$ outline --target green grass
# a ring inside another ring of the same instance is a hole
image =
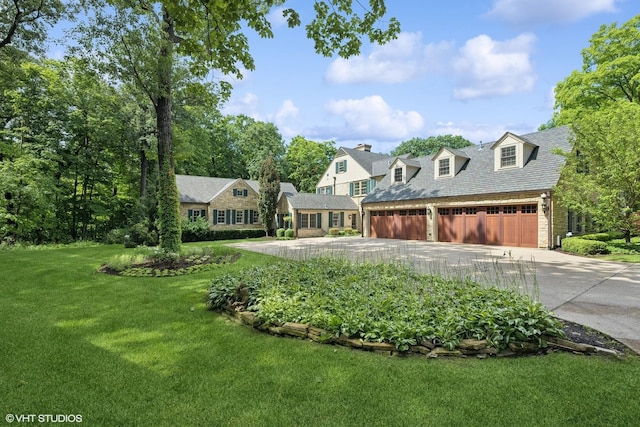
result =
[[[104,275],[96,272],[99,265],[124,250],[116,245],[31,251],[22,249],[0,252],[0,414],[81,414],[85,426],[218,426],[467,425],[567,426],[636,425],[640,416],[637,395],[640,385],[640,359],[633,357],[622,360],[566,354],[510,359],[433,360],[420,357],[394,358],[337,347],[261,334],[206,310],[204,301],[212,276],[270,263],[273,258],[246,252],[236,263],[213,271],[171,278],[139,278]]]
[[[616,239],[606,242],[610,254],[602,256],[603,259],[614,261],[636,263],[640,263],[640,237],[633,237],[630,243],[626,243],[624,239]]]

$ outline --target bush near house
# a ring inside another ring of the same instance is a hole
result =
[[[589,255],[608,254],[609,250],[606,242],[596,239],[586,239],[581,236],[579,237],[569,237],[562,240],[562,248],[564,251],[581,255]]]

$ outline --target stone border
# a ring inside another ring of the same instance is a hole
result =
[[[394,344],[383,342],[371,342],[342,335],[336,337],[330,332],[317,327],[299,323],[287,322],[279,326],[260,322],[254,312],[235,310],[233,306],[229,305],[220,313],[236,322],[273,335],[307,339],[318,343],[338,345],[393,356],[404,356],[414,354],[426,356],[430,358],[447,357],[474,357],[482,359],[493,356],[498,357],[509,357],[526,355],[545,354],[555,351],[563,351],[586,355],[600,355],[618,358],[623,358],[624,354],[616,351],[586,344],[577,343],[556,337],[541,336],[547,343],[547,347],[543,348],[534,342],[517,342],[509,343],[508,349],[499,350],[488,345],[486,340],[465,339],[460,341],[456,349],[450,350],[425,340],[418,345],[410,346],[408,351],[399,351]]]

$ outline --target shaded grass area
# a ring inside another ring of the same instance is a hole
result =
[[[540,426],[636,425],[640,415],[636,394],[640,387],[640,359],[633,357],[621,360],[558,353],[543,357],[478,360],[432,360],[419,357],[397,358],[260,334],[206,310],[206,290],[213,276],[270,263],[272,257],[246,252],[233,264],[216,270],[172,278],[140,278],[105,275],[96,271],[101,264],[124,249],[114,246],[0,252],[1,284],[0,303],[0,391],[0,412],[5,414],[58,413],[83,415],[83,425],[139,425],[322,426],[359,425],[499,425]]]
[[[604,259],[614,261],[636,263],[640,263],[640,237],[633,237],[630,243],[626,243],[624,239],[615,239],[607,242],[607,247],[610,253],[601,257]]]

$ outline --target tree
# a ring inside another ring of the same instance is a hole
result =
[[[590,46],[582,51],[583,62],[582,71],[574,71],[565,79],[557,85],[555,90],[556,100],[556,112],[554,120],[559,125],[570,124],[585,111],[598,111],[621,102],[629,102],[636,103],[640,102],[640,14],[619,27],[615,23],[608,26],[604,25],[590,38]]]
[[[280,190],[280,180],[273,156],[269,155],[260,165],[260,174],[258,179],[260,190],[258,205],[258,209],[259,215],[267,236],[274,227],[273,226],[277,208],[278,198]]]
[[[46,35],[46,26],[53,26],[58,20],[62,18],[66,8],[60,0],[0,0],[0,49],[10,45],[33,52],[41,52]]]
[[[467,147],[473,145],[472,143],[461,136],[455,136],[448,134],[447,135],[433,136],[426,138],[419,138],[417,137],[403,142],[391,152],[391,155],[396,156],[404,154],[410,154],[416,157],[426,156],[428,155],[435,154],[440,148],[445,147],[456,149]]]
[[[150,95],[156,112],[159,182],[159,222],[160,246],[167,251],[179,250],[180,236],[180,227],[174,156],[172,110],[173,70],[177,60],[185,61],[193,74],[203,76],[215,69],[224,74],[242,78],[241,67],[253,71],[254,63],[249,51],[248,38],[242,33],[243,27],[253,29],[262,37],[269,38],[274,36],[267,16],[273,8],[283,5],[285,0],[239,0],[231,2],[208,0],[167,0],[156,2],[140,2],[133,5],[127,0],[110,0],[110,4],[120,14],[131,20],[134,15],[139,17],[143,26],[129,27],[131,32],[150,42],[137,47],[155,53],[155,60],[146,63],[153,66],[153,73],[144,76],[132,74],[129,78],[152,82]],[[354,0],[319,0],[314,3],[315,16],[306,27],[307,37],[313,40],[316,52],[326,56],[337,54],[344,58],[359,54],[362,43],[361,38],[365,34],[372,43],[384,44],[397,36],[400,30],[398,21],[391,17],[386,28],[378,28],[379,21],[386,13],[385,0],[370,0],[369,8],[360,14],[352,8]],[[282,13],[291,28],[301,24],[300,14],[295,9],[287,8]],[[228,91],[229,85],[221,82],[222,89]],[[146,34],[141,34],[141,29],[147,30]],[[96,23],[104,23],[99,18]]]
[[[284,160],[288,173],[288,180],[301,192],[311,193],[315,192],[315,188],[323,173],[334,158],[337,151],[333,141],[319,142],[306,139],[301,136],[296,136],[291,141],[287,148]]]
[[[589,214],[602,227],[624,231],[627,241],[638,223],[634,213],[639,210],[638,199],[640,192],[640,161],[638,135],[638,128],[640,93],[640,14],[619,27],[615,24],[602,26],[590,39],[590,46],[582,51],[583,63],[582,70],[574,72],[556,86],[556,110],[553,121],[558,125],[571,125],[575,136],[572,151],[565,154],[567,161],[562,180],[557,189],[560,200],[568,207],[578,212]]]
[[[259,176],[262,162],[270,155],[273,157],[274,164],[281,177],[285,176],[282,160],[285,153],[284,141],[276,126],[272,123],[257,121],[253,121],[244,130],[240,135],[237,143],[237,147],[246,168],[248,174],[247,178],[255,180]]]
[[[573,152],[564,153],[567,159],[557,190],[560,202],[569,209],[589,215],[603,229],[620,231],[624,233],[626,242],[630,242],[631,234],[638,231],[640,217],[637,213],[640,209],[640,105],[633,103],[621,103],[600,111],[594,111],[577,119],[574,124]]]

